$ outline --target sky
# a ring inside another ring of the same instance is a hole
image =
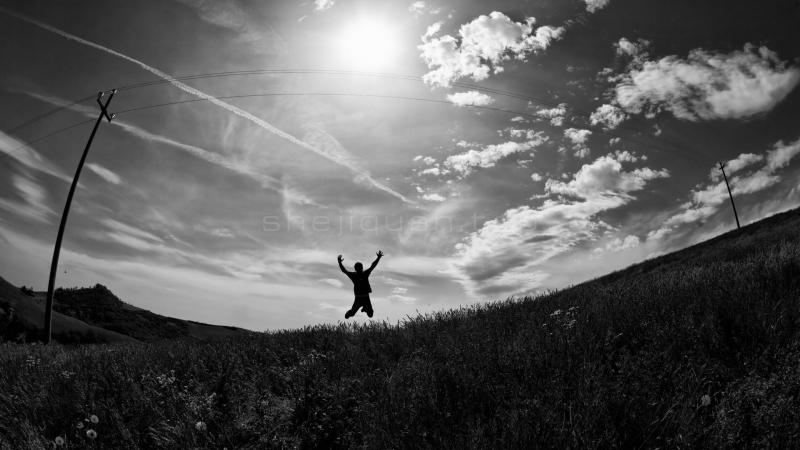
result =
[[[741,225],[800,206],[800,5],[780,0],[767,9],[753,1],[675,2],[649,0],[415,1],[334,0],[294,1],[205,0],[32,2],[0,0],[0,275],[11,283],[46,290],[54,243],[72,179],[99,110],[96,94],[118,88],[108,109],[116,118],[100,123],[72,202],[59,263],[57,287],[105,285],[125,302],[168,316],[261,331],[340,322],[353,300],[352,285],[335,263],[339,254],[350,271],[357,260],[369,266],[380,249],[386,254],[371,277],[374,320],[401,321],[408,316],[565,288],[736,229],[736,222],[719,164],[723,161]],[[19,126],[79,99],[84,101]],[[350,320],[370,321],[363,313]]]

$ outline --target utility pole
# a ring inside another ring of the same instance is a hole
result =
[[[736,211],[735,205],[727,178],[724,171],[725,164],[722,162],[720,162],[719,165],[724,177],[729,194],[736,220],[737,225],[737,229],[740,229],[740,223],[739,225],[738,215]]]
[[[52,312],[56,275],[61,246],[66,223],[72,200],[82,168],[99,125],[104,116],[109,122],[114,118],[114,114],[108,115],[107,108],[117,90],[112,90],[104,106],[100,99],[104,96],[103,92],[98,93],[97,102],[100,105],[101,111],[87,143],[72,183],[61,220],[54,251],[51,267],[45,313],[45,321],[44,325],[45,343],[49,344],[51,340],[52,322]]]

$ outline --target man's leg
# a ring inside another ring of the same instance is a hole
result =
[[[348,319],[356,314],[359,308],[361,307],[360,302],[358,297],[356,297],[353,304],[352,308],[348,311],[346,313],[344,318]]]
[[[372,318],[374,312],[372,307],[370,298],[366,297],[365,299],[364,297],[363,311],[367,314],[369,318]]]

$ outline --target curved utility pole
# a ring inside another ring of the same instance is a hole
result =
[[[738,215],[736,211],[735,205],[730,188],[728,182],[727,178],[724,171],[725,164],[721,161],[719,164],[724,177],[729,194],[736,220],[737,225],[737,229],[740,229],[740,223],[739,225]]]
[[[104,95],[103,91],[99,93],[96,101],[100,105],[101,111],[87,143],[72,183],[66,202],[62,216],[56,242],[51,266],[45,312],[44,335],[45,343],[49,344],[51,340],[52,324],[52,312],[56,275],[61,246],[66,223],[72,200],[82,168],[99,125],[104,116],[110,122],[114,118],[114,114],[108,115],[107,108],[117,90],[111,90],[111,94],[104,105],[100,100]]]

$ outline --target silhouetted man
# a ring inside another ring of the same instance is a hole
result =
[[[361,263],[357,262],[354,266],[356,272],[350,272],[346,270],[342,263],[343,259],[341,254],[337,258],[340,269],[351,279],[354,284],[355,299],[352,308],[345,313],[345,318],[348,319],[356,314],[361,307],[370,319],[373,315],[373,311],[369,295],[372,291],[368,279],[369,276],[380,260],[383,255],[383,251],[377,251],[377,258],[372,264],[370,268],[364,271]]]

